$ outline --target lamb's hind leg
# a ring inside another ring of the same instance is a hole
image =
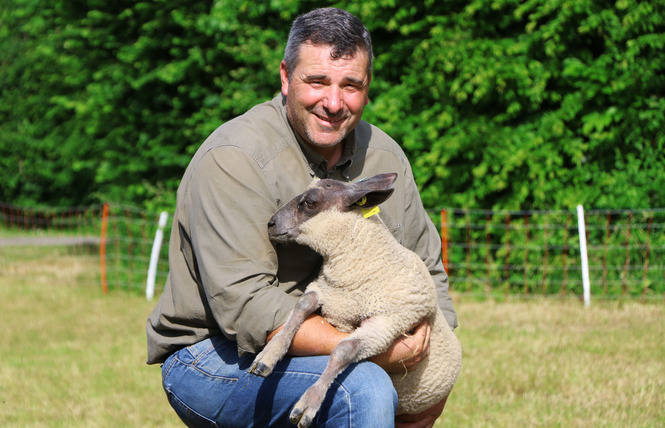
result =
[[[373,318],[366,321],[349,336],[339,343],[332,352],[325,370],[316,382],[307,390],[296,404],[290,415],[290,420],[300,428],[308,427],[312,422],[322,403],[330,386],[336,377],[351,364],[360,360],[380,353],[387,349],[394,340],[395,336],[390,330],[384,320],[377,318]]]
[[[348,338],[341,341],[333,350],[325,370],[316,382],[311,386],[307,390],[296,404],[293,409],[290,415],[290,420],[300,428],[308,427],[312,422],[324,399],[328,389],[337,375],[343,371],[354,360],[360,344],[358,339],[350,339]]]
[[[319,306],[318,294],[314,291],[308,291],[301,296],[282,329],[268,342],[264,348],[256,357],[249,370],[250,373],[265,377],[271,373],[277,363],[287,352],[294,336],[296,332],[306,318],[316,310]]]

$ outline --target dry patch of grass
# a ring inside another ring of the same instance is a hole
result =
[[[98,278],[98,260],[96,256],[67,255],[67,251],[55,251],[47,249],[5,249],[0,249],[0,310],[5,324],[0,332],[0,417],[3,426],[30,427],[57,427],[182,426],[170,408],[161,389],[159,367],[145,365],[145,342],[144,323],[154,303],[126,293],[112,292],[106,296],[102,294]]]
[[[648,427],[665,426],[665,304],[594,303],[586,310],[578,301],[544,300],[485,302],[454,296],[461,326],[456,330],[464,349],[464,364],[460,378],[436,427],[473,427]],[[103,296],[98,278],[97,255],[73,255],[47,248],[33,249],[0,248],[0,310],[4,325],[0,332],[0,422],[7,427],[96,427],[181,426],[161,390],[159,367],[145,365],[144,323],[154,304],[137,295],[115,291]]]
[[[645,427],[665,425],[665,342],[665,307],[661,304],[617,303],[595,302],[588,308],[573,300],[537,300],[496,303],[456,299],[461,325],[457,332],[464,349],[464,364],[460,378],[448,402],[447,410],[436,426],[487,426],[510,427],[536,426],[551,427]]]

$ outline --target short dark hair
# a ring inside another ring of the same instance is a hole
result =
[[[368,76],[371,76],[373,65],[373,54],[371,36],[369,32],[358,18],[344,10],[336,8],[319,8],[298,17],[293,22],[285,50],[284,60],[290,80],[293,71],[299,62],[299,48],[304,43],[309,42],[315,45],[333,46],[331,57],[336,58],[355,55],[359,50],[366,52],[368,57]]]

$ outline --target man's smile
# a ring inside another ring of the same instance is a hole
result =
[[[343,115],[338,117],[333,117],[326,115],[322,115],[315,112],[311,112],[318,120],[322,126],[331,127],[337,127],[344,122],[347,116]]]

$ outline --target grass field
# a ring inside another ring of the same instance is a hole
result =
[[[596,303],[586,310],[577,300],[481,301],[454,296],[461,324],[456,331],[464,347],[464,367],[437,427],[656,427],[665,426],[665,304]],[[160,383],[159,367],[145,365],[145,343],[144,322],[154,304],[137,294],[115,291],[103,296],[97,281],[97,257],[68,254],[63,251],[0,247],[0,312],[4,324],[0,336],[0,427],[175,427],[181,424],[166,402]]]

